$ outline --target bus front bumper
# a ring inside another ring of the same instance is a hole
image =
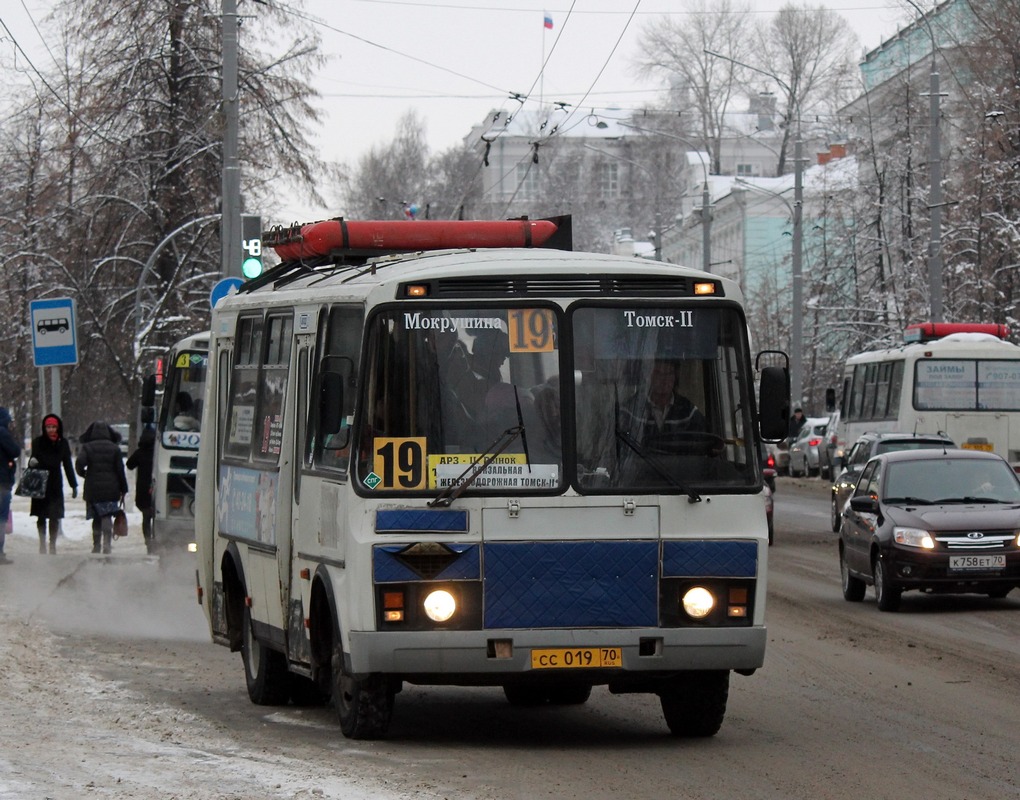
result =
[[[614,677],[629,673],[648,674],[695,670],[726,670],[751,671],[763,666],[766,640],[765,626],[748,627],[661,629],[510,630],[418,632],[350,632],[349,669],[354,675],[381,673],[399,676],[414,682],[414,675],[428,676],[427,683],[499,684],[507,677],[544,673],[592,677],[592,683],[611,683]],[[590,669],[579,666],[544,667],[533,651],[562,651],[569,653],[603,648],[619,650],[621,667]]]

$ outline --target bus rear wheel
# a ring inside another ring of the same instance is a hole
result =
[[[354,739],[381,739],[387,732],[393,710],[394,694],[387,679],[381,676],[373,675],[363,678],[355,678],[346,671],[342,652],[338,648],[332,656],[332,692],[333,702],[342,732],[346,737]]]
[[[708,671],[688,673],[676,678],[658,692],[665,720],[672,735],[679,737],[709,737],[715,735],[721,727],[725,714],[728,697],[729,671]]]
[[[243,613],[242,656],[248,693],[252,702],[258,705],[286,705],[290,696],[290,684],[286,657],[280,652],[262,646],[255,637],[252,628],[250,611],[246,606]]]

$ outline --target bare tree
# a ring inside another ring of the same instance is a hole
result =
[[[412,110],[407,112],[398,122],[395,138],[390,143],[375,145],[359,159],[356,169],[352,171],[343,204],[351,217],[367,219],[400,219],[411,205],[422,208],[428,203],[429,167],[431,155],[426,139],[426,130],[417,113]]]
[[[844,18],[824,7],[796,6],[788,3],[772,19],[760,26],[756,34],[755,62],[751,65],[779,79],[783,99],[782,114],[784,129],[778,156],[777,175],[786,174],[789,144],[799,125],[815,111],[832,112],[832,100],[846,96],[858,46],[857,38]],[[759,73],[754,82],[766,79]]]
[[[752,29],[749,23],[750,7],[745,3],[723,0],[711,3],[706,0],[683,0],[683,14],[677,19],[667,17],[648,23],[643,32],[640,55],[636,60],[640,73],[646,76],[657,75],[669,86],[669,103],[679,109],[688,122],[688,129],[698,145],[712,156],[712,172],[719,173],[725,116],[740,88],[742,69],[731,61],[716,58],[704,51],[717,52],[741,62],[751,57]]]
[[[70,295],[78,303],[80,363],[64,382],[72,407],[67,413],[70,431],[87,421],[77,415],[130,418],[140,375],[151,368],[151,357],[172,340],[208,325],[208,289],[220,276],[218,226],[221,162],[219,6],[212,0],[162,0],[153,4],[129,0],[68,0],[58,6],[52,19],[51,54],[57,66],[35,77],[32,98],[1,124],[6,137],[1,158],[7,179],[24,190],[5,200],[0,225],[4,251],[30,266],[27,282],[12,302],[24,309],[29,298]],[[304,182],[320,171],[308,145],[309,123],[316,119],[307,72],[316,64],[315,37],[274,7],[259,5],[246,19],[240,60],[241,150],[248,200],[260,200],[266,177]],[[91,405],[83,399],[97,396],[86,388],[98,385],[107,389]],[[260,42],[282,43],[274,53],[259,52]],[[30,370],[16,379],[31,386],[34,375]],[[10,335],[26,337],[23,327]]]

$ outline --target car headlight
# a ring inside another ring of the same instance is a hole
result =
[[[935,542],[929,532],[924,530],[911,528],[898,527],[894,527],[893,534],[893,538],[896,543],[901,545],[926,549],[935,549]]]

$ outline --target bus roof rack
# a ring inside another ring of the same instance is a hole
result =
[[[390,254],[445,249],[515,247],[531,248],[540,247],[564,250],[572,250],[572,228],[570,215],[533,220],[524,217],[506,220],[348,220],[342,217],[310,223],[274,227],[263,234],[263,246],[273,247],[282,262],[301,261],[328,258],[335,263],[362,263],[370,258]]]
[[[977,333],[988,334],[1004,340],[1008,338],[1009,330],[1006,324],[986,323],[944,323],[924,322],[908,325],[904,331],[904,342],[908,343],[929,342],[952,334],[963,333]]]

